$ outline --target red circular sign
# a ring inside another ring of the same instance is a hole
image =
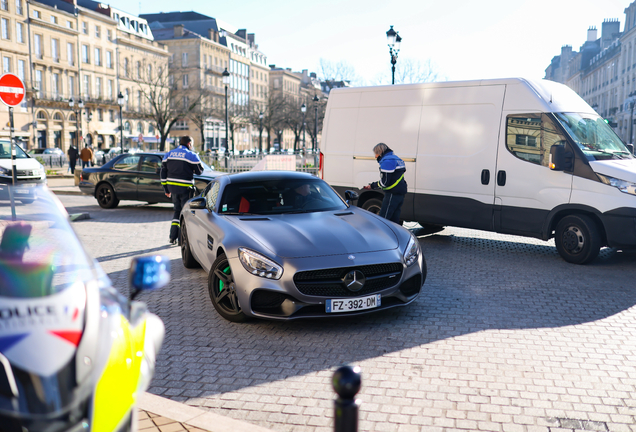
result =
[[[15,75],[11,74],[5,74],[0,77],[0,99],[5,104],[12,107],[19,105],[25,97],[25,87],[21,79]]]

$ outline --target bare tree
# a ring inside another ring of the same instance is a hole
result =
[[[308,107],[306,123],[307,133],[309,134],[312,144],[312,149],[316,150],[318,147],[317,134],[320,134],[322,130],[326,106],[326,99],[320,99],[318,102],[312,101]]]
[[[266,148],[261,150],[269,152],[272,146],[272,137],[276,136],[280,142],[284,125],[286,103],[284,98],[281,93],[268,91],[266,95],[266,99],[263,105],[253,104],[252,109],[251,120],[252,124],[260,126],[260,113],[263,112],[263,130],[267,132],[267,137]]]
[[[179,84],[184,82],[183,76],[187,73],[179,68],[173,68],[169,70],[163,65],[154,63],[151,67],[146,67],[143,72],[138,72],[132,80],[136,85],[137,89],[141,92],[145,101],[149,107],[147,113],[153,119],[156,126],[156,130],[160,136],[160,150],[165,151],[167,138],[171,129],[176,122],[187,117],[197,106],[201,97],[201,92],[190,90]]]
[[[405,84],[441,81],[445,79],[436,69],[430,59],[423,62],[409,57],[404,59],[399,59],[396,65],[395,80],[395,84]],[[391,84],[391,73],[387,71],[376,76],[372,83],[375,85],[386,85]]]
[[[195,107],[188,113],[188,117],[197,128],[199,129],[201,142],[201,151],[204,151],[205,147],[205,127],[210,118],[225,119],[224,107],[223,109],[221,96],[213,92],[208,87],[204,86],[200,91],[201,96]]]
[[[319,72],[323,80],[328,81],[346,81],[353,85],[358,85],[362,83],[362,79],[356,74],[355,69],[351,64],[345,61],[340,61],[336,63],[327,60],[322,57],[319,61]]]

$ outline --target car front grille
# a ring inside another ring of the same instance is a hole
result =
[[[302,294],[314,296],[331,297],[357,297],[372,294],[393,286],[397,284],[401,277],[403,269],[402,263],[388,263],[382,264],[315,270],[299,272],[295,274],[293,279],[297,288]],[[361,272],[366,278],[364,285],[359,291],[353,292],[349,290],[343,280],[348,273],[355,270]]]

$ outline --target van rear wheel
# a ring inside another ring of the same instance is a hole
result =
[[[378,215],[382,206],[382,200],[374,198],[373,198],[364,202],[362,206],[362,208],[370,212]]]
[[[555,232],[555,241],[557,250],[562,258],[569,263],[580,264],[585,264],[590,262],[596,258],[600,250],[602,240],[600,231],[597,225],[589,216],[581,215],[570,215],[561,219],[557,225]]]

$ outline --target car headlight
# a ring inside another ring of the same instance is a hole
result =
[[[0,175],[2,176],[6,176],[10,177],[11,175],[11,170],[3,167],[0,167]]]
[[[598,178],[605,184],[616,187],[618,189],[622,192],[634,195],[636,195],[636,184],[623,180],[608,176],[597,173]]]
[[[418,259],[420,252],[420,245],[418,240],[415,236],[411,234],[411,237],[408,243],[404,253],[404,261],[407,267],[413,265]]]
[[[254,275],[269,279],[280,279],[283,273],[283,268],[271,260],[260,254],[245,248],[238,248],[239,256],[239,260],[247,271]]]

